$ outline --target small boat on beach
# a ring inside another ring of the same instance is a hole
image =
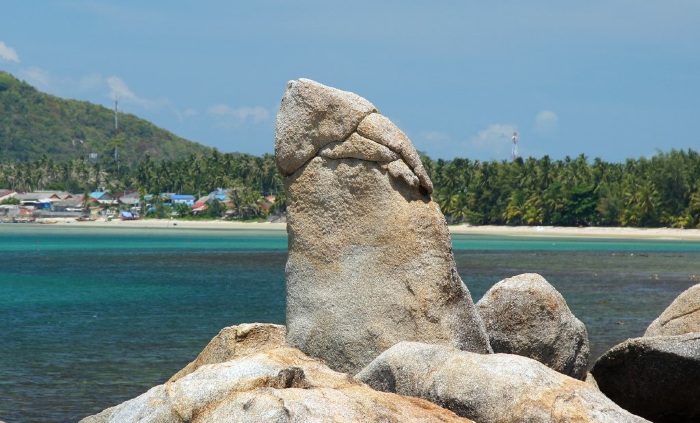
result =
[[[123,221],[128,220],[139,220],[139,217],[133,214],[132,212],[128,211],[121,211],[119,215],[119,219]]]

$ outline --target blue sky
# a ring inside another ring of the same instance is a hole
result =
[[[697,123],[700,117],[700,2],[694,0],[497,1],[353,1],[280,0],[120,1],[56,0],[5,2],[0,20],[0,68],[50,94],[112,107],[117,94],[121,110],[146,119],[182,137],[229,152],[273,153],[275,116],[287,81],[303,77],[356,93],[368,99],[407,134],[417,148],[435,159],[461,157],[483,160],[508,160],[513,130],[519,133],[519,155],[539,158],[546,154],[555,159],[582,154],[618,162],[676,148],[700,150]]]

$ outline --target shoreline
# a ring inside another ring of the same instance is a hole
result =
[[[475,226],[463,224],[447,226],[451,234],[467,235],[471,234],[479,235],[520,237],[580,238],[603,239],[643,239],[700,241],[700,229],[648,228],[598,227],[521,226],[499,226],[491,225]],[[171,219],[153,219],[126,221],[116,220],[78,221],[74,219],[48,219],[44,224],[52,226],[94,228],[192,229],[205,230],[239,230],[286,231],[286,223],[219,221],[194,221]],[[26,224],[2,224],[1,229],[4,225],[13,226]],[[40,222],[31,225],[41,224]]]
[[[652,228],[603,227],[570,227],[548,226],[501,226],[487,225],[481,226],[459,225],[449,226],[451,234],[473,234],[497,236],[532,237],[571,238],[612,239],[639,239],[662,240],[677,240],[700,241],[700,229]]]

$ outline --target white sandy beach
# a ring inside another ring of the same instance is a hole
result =
[[[657,239],[680,240],[700,240],[700,230],[696,229],[650,228],[622,228],[600,227],[564,227],[542,226],[479,226],[458,225],[449,227],[452,234],[475,234],[492,235],[513,236],[556,237],[599,238],[626,239]]]
[[[109,221],[101,219],[93,221],[80,221],[73,219],[46,219],[55,222],[56,225],[77,227],[128,228],[161,229],[192,229],[215,230],[269,230],[286,231],[286,223],[254,222],[243,222],[216,220],[207,220],[197,221],[170,219],[157,219],[127,220],[123,221],[116,219]]]
[[[700,230],[694,229],[648,228],[623,228],[589,227],[584,228],[572,227],[530,226],[490,226],[453,225],[449,227],[451,234],[477,234],[484,235],[542,237],[557,237],[634,239],[700,240]],[[77,221],[73,219],[54,219],[57,225],[77,227],[143,228],[164,229],[162,228],[183,229],[231,230],[261,230],[286,231],[286,223],[218,221],[187,221],[172,219],[150,219],[130,221],[113,220],[109,221]]]

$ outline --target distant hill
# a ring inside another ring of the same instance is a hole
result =
[[[190,154],[210,154],[212,148],[181,138],[131,114],[118,113],[120,133],[115,136],[114,125],[114,110],[84,101],[62,99],[39,91],[35,88],[0,70],[0,160],[12,159],[22,161],[31,161],[39,159],[44,155],[53,160],[68,160],[96,153],[98,160],[113,159],[115,145],[118,149],[120,162],[126,165],[135,163],[147,153],[154,159],[177,159],[186,157]]]

